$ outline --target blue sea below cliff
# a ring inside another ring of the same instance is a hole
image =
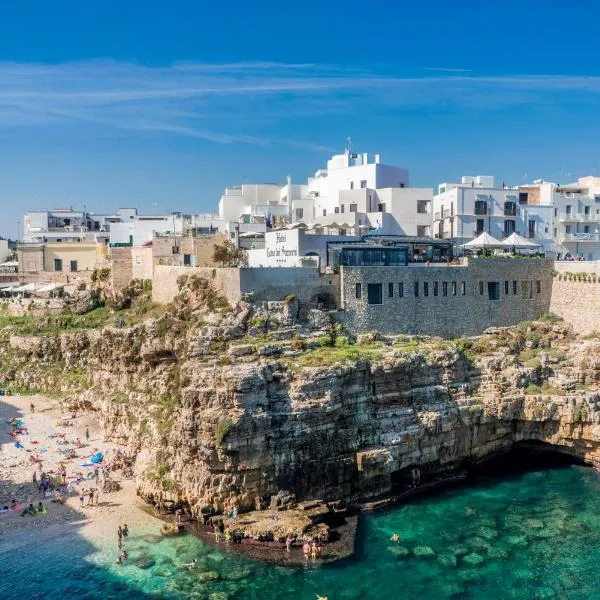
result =
[[[15,544],[8,539],[0,539],[0,599],[7,600],[77,599],[128,600],[139,599],[224,600],[315,599],[319,594],[331,600],[434,599],[596,599],[600,597],[600,481],[597,473],[585,467],[569,466],[489,478],[479,478],[474,485],[454,489],[383,512],[367,515],[362,519],[355,558],[335,565],[289,568],[254,561],[218,550],[191,536],[161,540],[145,532],[133,533],[127,545],[131,555],[126,565],[114,565],[115,548],[96,547],[76,532],[55,538],[33,537],[30,542]],[[190,572],[181,565],[196,557],[199,569]],[[400,543],[389,542],[393,533],[400,535]]]

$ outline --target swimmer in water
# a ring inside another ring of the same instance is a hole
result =
[[[398,534],[396,533],[395,533],[391,536],[390,541],[397,543],[401,542],[400,541],[400,538]]]
[[[188,568],[190,570],[194,569],[197,565],[197,561],[198,560],[194,559],[189,563],[186,563],[184,566]]]

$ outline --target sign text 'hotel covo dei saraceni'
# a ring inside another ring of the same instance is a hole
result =
[[[283,257],[281,256],[289,257],[298,256],[298,248],[286,248],[287,239],[287,235],[284,233],[276,233],[275,248],[267,248],[267,257]]]

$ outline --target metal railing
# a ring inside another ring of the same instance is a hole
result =
[[[600,214],[571,213],[563,213],[559,215],[559,221],[566,222],[564,221],[575,222],[600,222]]]

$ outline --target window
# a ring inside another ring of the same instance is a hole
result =
[[[504,215],[507,216],[516,216],[516,203],[512,201],[505,201],[504,206]]]
[[[54,259],[54,271],[60,272],[63,269],[62,264],[62,259]]]
[[[429,226],[425,226],[419,225],[417,227],[417,237],[428,237],[429,235]]]
[[[355,286],[355,298],[357,299],[361,299],[362,293],[362,288],[361,283],[356,283]]]
[[[367,187],[367,180],[361,180],[360,183],[360,188],[362,189],[366,189]]]
[[[504,223],[504,237],[508,237],[509,236],[513,233],[515,232],[515,221],[511,220],[506,220]]]
[[[433,285],[433,294],[434,296],[438,296],[438,282],[434,282]]]
[[[539,294],[541,293],[541,282],[542,281],[538,280],[536,282],[536,293]]]
[[[393,283],[389,283],[388,286],[388,297],[393,297],[394,293],[394,285]]]
[[[479,291],[480,295],[483,295],[484,293],[484,283],[485,282],[481,281],[479,283]]]
[[[571,232],[571,225],[565,225],[565,232],[566,234],[570,234]]]
[[[590,233],[589,225],[586,225],[585,224],[583,233]]]
[[[528,193],[526,192],[520,192],[519,195],[519,203],[520,205],[529,203],[528,202]]]
[[[446,282],[442,282],[442,294],[443,296],[447,296],[448,294],[448,283]]]
[[[566,215],[571,215],[572,206],[570,205],[566,205],[565,209]]]
[[[340,210],[339,207],[334,207],[334,213],[337,214],[341,211]]]
[[[367,288],[368,296],[368,303],[371,305],[382,305],[382,284],[373,284],[369,283]]]
[[[513,295],[517,294],[517,281],[513,281],[512,284],[512,291]]]
[[[353,190],[354,188],[354,183],[352,180],[350,183],[350,190]]]
[[[466,295],[466,283],[467,282],[463,281],[461,283],[461,295]]]
[[[173,246],[172,249],[172,254],[174,255],[179,254],[179,247],[177,246]]]
[[[500,282],[488,282],[487,286],[488,288],[488,300],[499,301],[500,299]]]
[[[344,213],[345,211],[345,206],[343,203],[341,206],[341,213]]]
[[[509,295],[509,281],[505,281],[504,284],[504,293],[505,295]]]
[[[589,215],[590,213],[590,208],[589,206],[585,206],[584,209],[584,215]]]
[[[452,291],[452,295],[455,296],[457,295],[457,282],[453,281],[454,282],[451,282]]]
[[[557,228],[554,228],[553,233],[553,237],[556,238],[557,236]]]
[[[484,232],[484,219],[477,219],[476,224],[476,232],[475,230],[476,235],[479,235]]]
[[[424,282],[423,287],[423,294],[426,298],[429,294],[429,284],[428,282]]]
[[[70,263],[70,271],[73,272],[77,272],[78,268],[78,265],[77,260],[71,260]]]
[[[521,284],[521,294],[524,300],[525,299],[531,299],[532,297],[532,282],[528,281],[522,281]]]
[[[399,297],[403,297],[404,295],[404,286],[402,282],[398,284],[398,295]]]
[[[140,265],[141,263],[141,257],[138,255],[136,255],[135,260],[136,265]]]
[[[384,203],[379,203],[378,206],[378,212],[386,213],[386,204]]]
[[[474,206],[474,214],[477,215],[487,215],[488,213],[487,208],[488,210],[488,205],[486,200],[476,200]]]
[[[189,254],[184,254],[183,258],[183,262],[184,266],[191,266],[191,255]]]
[[[355,203],[351,203],[349,206],[349,212],[352,213],[356,213],[357,211],[357,204]]]
[[[297,220],[303,219],[303,208],[297,208],[295,211],[296,219],[299,219]]]
[[[427,214],[428,212],[428,206],[429,202],[424,200],[418,200],[417,203],[417,213],[420,214]]]
[[[323,216],[326,216],[327,214],[327,213],[326,209],[323,209]]]
[[[414,284],[414,296],[417,297],[419,296],[419,285],[418,281],[415,281]]]
[[[554,210],[554,217],[557,217],[558,215],[558,210],[556,207]]]
[[[535,221],[533,220],[528,220],[528,232],[529,238],[534,238],[535,236]]]

